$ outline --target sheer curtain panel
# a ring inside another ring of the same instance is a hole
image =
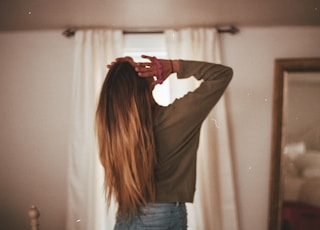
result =
[[[97,150],[97,145],[94,133],[94,119],[97,99],[100,88],[107,71],[106,64],[111,62],[114,58],[122,55],[123,32],[119,30],[84,30],[76,32],[75,39],[75,52],[72,97],[71,120],[72,128],[71,126],[69,157],[68,180],[68,197],[66,227],[67,230],[93,230],[112,229],[114,221],[114,208],[107,214],[105,210],[105,202],[103,188],[103,171],[99,161]]]
[[[189,229],[232,230],[239,230],[238,211],[236,196],[236,191],[234,174],[233,169],[233,159],[229,141],[229,137],[226,100],[223,96],[202,125],[200,142],[197,161],[197,185],[194,204],[188,206],[188,221]],[[220,54],[219,33],[213,28],[199,28],[195,29],[189,28],[178,30],[166,30],[165,33],[168,54],[171,59],[180,59],[205,61],[217,63],[221,62]],[[191,78],[182,80],[171,78],[169,80],[171,99],[182,96],[188,91],[193,90],[200,83]]]

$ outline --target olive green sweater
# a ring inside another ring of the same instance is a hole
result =
[[[193,76],[199,80],[203,80],[199,87],[192,92],[187,93],[184,97],[177,99],[171,104],[167,106],[157,106],[154,118],[154,128],[157,150],[157,157],[158,163],[156,169],[156,202],[193,202],[196,180],[196,159],[201,125],[211,110],[223,94],[234,73],[231,68],[221,65],[211,63],[179,60],[180,69],[177,74],[178,78],[187,78]]]

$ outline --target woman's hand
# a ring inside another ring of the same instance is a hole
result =
[[[115,59],[115,61],[114,61],[110,64],[106,65],[108,66],[106,67],[110,69],[114,64],[118,62],[122,62],[126,61],[130,63],[135,69],[137,65],[136,61],[135,63],[133,59],[134,58],[127,56],[125,57],[120,57]]]
[[[155,61],[155,57],[147,56],[148,55],[143,55],[140,57],[147,59],[151,62],[140,62],[136,63],[137,65],[135,68],[139,76],[144,77],[151,77],[156,76],[157,78],[157,82],[159,83],[163,81],[168,78],[169,75],[174,72],[173,62],[172,60],[160,59],[156,59]],[[157,60],[161,66],[161,70],[160,72],[161,76],[159,76],[159,67],[157,63],[156,64]]]
[[[132,57],[126,56],[128,57],[122,57],[116,58],[116,60],[106,66],[110,69],[114,64],[118,62],[125,61],[129,62],[134,68],[140,77],[154,77],[158,78],[151,84],[155,85],[161,83],[171,75],[169,74],[175,73],[173,72],[178,72],[179,66],[179,62],[175,60],[160,59],[156,59],[155,57],[144,55],[140,57],[150,60],[147,62],[135,62]],[[161,68],[160,73],[159,71],[159,67]]]

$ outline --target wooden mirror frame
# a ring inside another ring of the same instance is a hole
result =
[[[286,73],[295,72],[315,72],[320,71],[320,58],[291,58],[287,59],[276,59],[275,62],[274,83],[273,102],[273,115],[272,130],[271,163],[270,186],[269,218],[269,230],[281,230],[281,219],[282,197],[283,192],[282,183],[282,171],[281,171],[283,146],[283,138],[282,134],[283,128],[283,111],[284,89],[284,79]]]

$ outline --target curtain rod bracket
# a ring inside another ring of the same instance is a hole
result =
[[[75,34],[77,30],[76,28],[70,28],[66,29],[64,32],[63,30],[63,35],[68,38],[73,37]]]
[[[239,29],[236,27],[232,25],[228,27],[218,27],[217,30],[219,33],[230,33],[234,35],[235,34],[239,33]]]

